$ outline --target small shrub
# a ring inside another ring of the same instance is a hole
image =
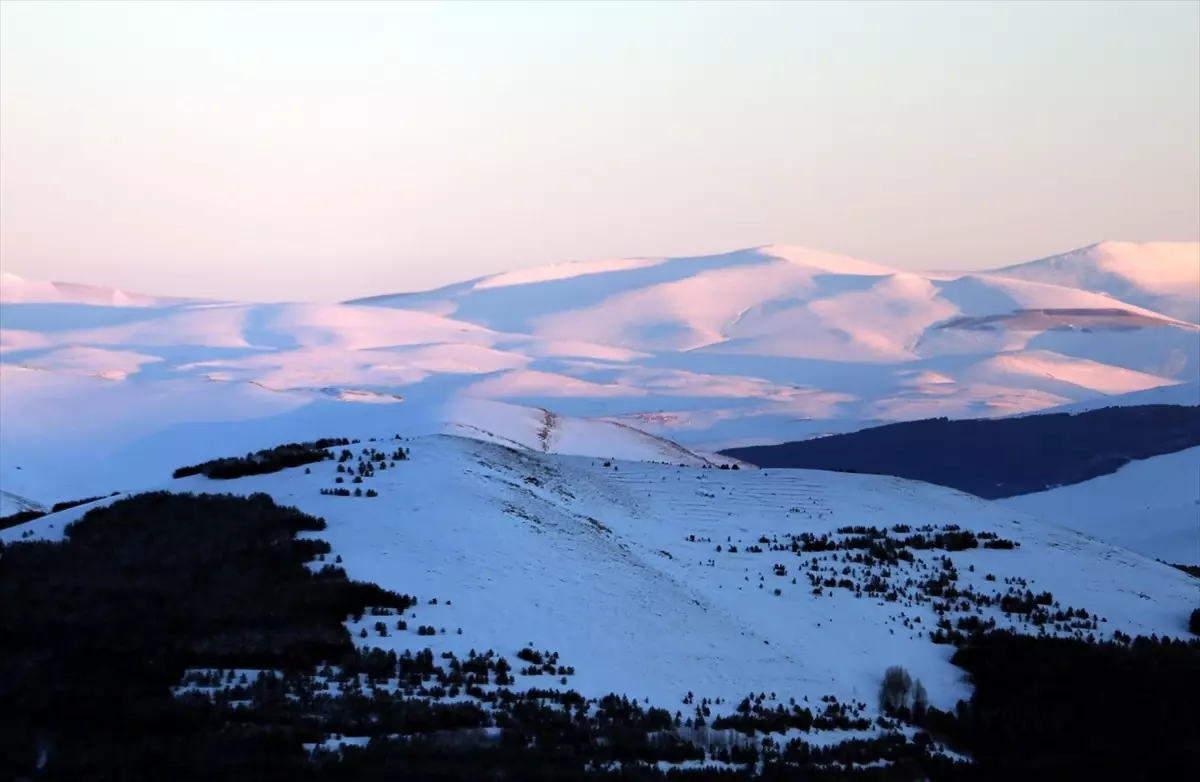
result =
[[[543,655],[540,653],[528,647],[524,647],[515,655],[520,659],[533,664],[538,665],[543,664]]]

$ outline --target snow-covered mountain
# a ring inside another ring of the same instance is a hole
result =
[[[774,246],[699,258],[649,259],[601,264],[564,265],[493,276],[433,291],[358,300],[352,303],[427,311],[505,332],[529,334],[547,340],[588,342],[647,352],[681,352],[875,363],[913,360],[971,351],[981,343],[958,335],[960,330],[985,330],[1003,324],[1005,332],[1024,335],[984,346],[1027,346],[1029,335],[1055,329],[1163,326],[1172,322],[1153,312],[1114,300],[1098,289],[1028,281],[989,273],[949,276],[903,272],[853,259],[791,247]],[[1074,313],[1042,312],[1061,309],[1080,310]]]
[[[791,247],[769,246],[712,256],[575,263],[506,273],[426,292],[384,296],[342,304],[255,304],[171,299],[3,276],[0,286],[0,443],[4,475],[23,469],[21,501],[46,502],[130,487],[184,461],[386,423],[403,432],[463,432],[542,450],[613,456],[691,461],[725,447],[794,440],[902,419],[1020,414],[1072,404],[1098,405],[1131,393],[1194,389],[1200,380],[1200,326],[1175,317],[1108,295],[1113,268],[1142,291],[1186,301],[1188,258],[1198,245],[1103,245],[1070,254],[1076,276],[1029,280],[1021,269],[1061,268],[1046,261],[985,274],[905,273],[863,261]],[[105,457],[104,466],[76,472],[55,466],[65,446]],[[545,415],[566,423],[549,444],[537,436]]]
[[[1200,322],[1200,302],[1196,293],[1200,288],[1200,243],[1168,242],[1146,243],[1104,242],[1070,252],[996,270],[995,275],[1048,283],[1106,294],[1121,301],[1141,306],[1194,323]]]

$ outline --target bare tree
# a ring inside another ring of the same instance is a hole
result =
[[[913,687],[912,679],[908,672],[901,666],[892,666],[886,670],[880,690],[880,707],[886,713],[894,712],[907,705],[910,701],[909,697]],[[923,686],[920,692],[924,693]]]

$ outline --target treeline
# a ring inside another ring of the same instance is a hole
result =
[[[0,530],[12,527],[32,521],[47,515],[47,511],[31,510],[23,510],[12,514],[4,516],[0,516]]]
[[[974,636],[952,656],[952,662],[969,673],[975,691],[969,701],[960,701],[953,713],[922,707],[901,715],[975,758],[977,773],[995,779],[1067,779],[1086,778],[1173,779],[1200,778],[1200,756],[1196,751],[1200,728],[1200,642],[1141,636],[1127,641],[1089,643],[1073,639],[1019,635],[1003,630]]]
[[[1193,565],[1163,562],[1161,559],[1159,561],[1169,565],[1181,571],[1186,573],[1194,578],[1200,579],[1200,565]]]
[[[4,529],[19,525],[42,517],[52,513],[56,513],[86,504],[98,501],[106,498],[102,496],[95,496],[86,498],[59,502],[54,504],[49,511],[29,510],[20,511],[0,518],[0,529]],[[120,492],[114,492],[111,496],[114,496]]]
[[[335,457],[326,449],[339,446],[347,446],[352,442],[346,438],[325,438],[311,442],[286,444],[250,453],[243,457],[224,457],[176,469],[173,474],[175,479],[196,475],[202,475],[211,479],[233,479],[247,476],[273,473],[285,469],[314,463]]]
[[[1200,406],[1150,405],[1105,408],[1077,414],[1059,413],[1011,418],[955,420],[940,418],[884,425],[855,432],[781,444],[730,449],[722,453],[763,468],[798,468],[898,476],[953,488],[987,499],[1004,498],[1077,483],[1114,472],[1129,462],[1200,446]]]

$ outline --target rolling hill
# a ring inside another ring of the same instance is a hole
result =
[[[937,618],[929,604],[856,599],[852,587],[815,595],[805,571],[811,555],[769,547],[801,533],[837,535],[841,528],[954,525],[1018,542],[1018,550],[977,548],[950,554],[959,565],[960,587],[1005,592],[984,576],[1022,577],[1034,591],[1048,590],[1064,605],[1082,606],[1108,618],[1107,631],[1177,635],[1194,599],[1194,581],[1163,564],[953,490],[885,477],[801,471],[715,469],[544,454],[454,436],[434,435],[403,440],[411,459],[366,479],[362,486],[379,491],[376,499],[320,495],[337,478],[336,462],[220,482],[197,476],[159,484],[172,491],[262,493],[328,520],[327,538],[351,576],[392,589],[440,598],[437,605],[418,608],[417,618],[464,631],[428,640],[436,651],[527,646],[556,649],[580,671],[574,684],[590,696],[617,690],[671,705],[691,691],[734,704],[748,692],[766,690],[803,699],[871,700],[884,667],[901,663],[926,683],[933,703],[947,709],[968,691],[928,633]],[[7,542],[28,534],[54,539],[94,504],[52,515],[0,533]],[[897,565],[892,577],[900,580],[943,552],[917,550],[918,560]],[[372,641],[402,652],[412,634],[397,634]],[[999,623],[1023,628],[1021,617],[994,612]],[[353,635],[375,622],[366,617],[348,625]],[[378,431],[383,449],[391,447],[387,429]],[[786,577],[772,574],[776,562],[785,563]],[[591,619],[585,624],[574,620],[585,607]]]
[[[270,474],[218,481],[195,475],[160,485],[173,492],[220,492],[246,498],[259,518],[276,503],[317,523],[304,537],[334,571],[302,583],[320,583],[340,572],[409,606],[400,613],[380,606],[345,617],[345,635],[360,653],[303,674],[310,690],[289,708],[336,708],[341,693],[358,712],[385,703],[378,720],[313,714],[300,736],[335,755],[386,739],[434,738],[436,709],[471,709],[488,731],[465,732],[457,752],[502,737],[515,742],[532,715],[513,706],[513,697],[551,702],[569,688],[568,715],[580,723],[630,701],[661,716],[655,732],[700,749],[697,761],[639,745],[660,770],[732,769],[729,752],[753,745],[765,753],[783,746],[841,747],[852,758],[866,758],[872,740],[912,736],[920,755],[946,756],[947,747],[882,714],[879,685],[887,668],[899,665],[922,683],[931,708],[950,716],[972,695],[955,649],[975,627],[1004,629],[1044,639],[1020,665],[1047,666],[1047,654],[1087,654],[1082,638],[1180,637],[1195,602],[1195,580],[1167,565],[957,491],[890,478],[817,472],[709,468],[564,456],[441,434],[396,440],[389,429],[349,448],[344,456]],[[7,569],[52,551],[20,544],[62,539],[70,522],[90,520],[92,546],[114,545],[129,566],[139,551],[187,529],[178,515],[156,517],[167,495],[110,498],[0,531]],[[179,693],[241,703],[229,731],[248,713],[273,713],[277,688],[301,686],[297,669],[284,678],[250,664],[184,670]],[[416,654],[457,672],[499,657],[514,661],[511,680],[473,679],[464,692],[440,686],[428,675],[343,675],[348,664],[411,668]],[[1027,769],[1110,758],[1110,753],[1044,748],[1020,755]],[[218,611],[234,597],[232,622],[276,595],[218,592],[189,610]],[[1047,683],[1039,690],[1057,725],[1056,742],[1079,709]],[[1155,769],[1188,757],[1174,742],[1171,753],[1138,752],[1127,768]],[[157,581],[178,590],[157,558],[136,582],[138,599]],[[370,494],[336,496],[347,463]],[[7,576],[70,579],[74,571],[49,573],[45,566]],[[89,670],[85,680],[130,674],[127,665]],[[278,735],[279,747],[295,746],[290,762],[301,761],[296,729]],[[210,501],[233,513],[229,499],[182,496],[174,507]],[[31,745],[14,729],[2,739],[25,757]],[[280,612],[240,643],[279,631]],[[106,529],[127,529],[135,541],[102,541]],[[93,701],[82,699],[74,719],[95,719]],[[386,456],[398,443],[409,455],[385,469]],[[139,506],[151,510],[146,533],[132,514]],[[122,578],[123,569],[106,566],[95,577]],[[207,578],[188,583],[188,594],[205,593]],[[24,645],[20,653],[40,662],[41,647]],[[265,553],[239,565],[241,573],[270,558]],[[205,547],[213,545],[212,526],[199,525]],[[1049,647],[1049,638],[1073,639],[1074,646]],[[899,764],[900,779],[925,776]],[[1002,766],[1012,751],[997,737]],[[1028,751],[1031,733],[1012,732]],[[754,763],[754,756],[734,755],[732,764]],[[402,719],[414,702],[423,717]],[[231,650],[229,635],[216,635],[220,648]],[[385,725],[409,725],[396,737]],[[102,754],[71,762],[105,762]],[[39,712],[39,723],[63,721]],[[171,552],[184,558],[196,545]],[[1190,723],[1170,723],[1176,734]]]

